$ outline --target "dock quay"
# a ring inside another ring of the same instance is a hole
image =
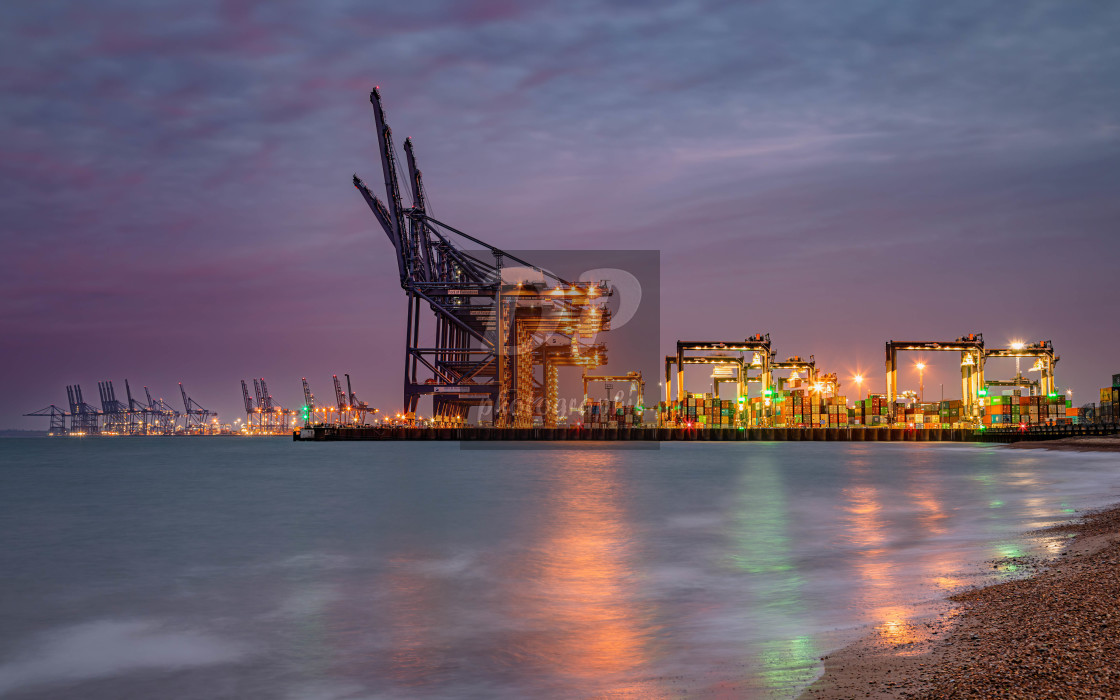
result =
[[[1045,440],[1079,436],[1118,434],[1120,425],[1082,425],[1038,427],[1026,430],[980,430],[957,428],[919,429],[883,427],[793,428],[725,428],[713,429],[638,427],[606,428],[500,428],[478,427],[440,428],[315,426],[293,430],[293,440],[299,441],[395,440],[400,441],[589,441],[698,442],[825,441],[846,442],[954,442],[1007,443],[1025,440]]]

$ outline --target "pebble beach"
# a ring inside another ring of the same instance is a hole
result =
[[[825,668],[822,677],[801,695],[807,699],[850,698],[1120,698],[1120,505],[1084,515],[1078,521],[1027,534],[1069,538],[1065,549],[1052,559],[1016,562],[1035,571],[1030,577],[957,593],[949,598],[948,608],[934,619],[912,621],[906,644],[896,644],[880,630],[824,658]],[[1107,438],[1108,444],[1091,446],[1076,442],[1019,444],[1040,448],[1078,450],[1120,447],[1120,440]]]

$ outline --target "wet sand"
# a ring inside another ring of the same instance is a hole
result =
[[[914,621],[902,636],[898,630],[880,630],[826,657],[824,675],[800,696],[806,699],[847,698],[1120,698],[1120,505],[1083,516],[1081,520],[1030,534],[1071,537],[1063,553],[1047,561],[1020,559],[1014,563],[1035,569],[1034,576],[962,592],[949,598],[955,606],[932,619]]]
[[[1047,449],[1065,451],[1103,451],[1107,452],[1120,451],[1120,435],[1110,435],[1108,436],[1095,436],[1073,437],[1047,441],[1016,442],[1006,446],[1011,449]]]

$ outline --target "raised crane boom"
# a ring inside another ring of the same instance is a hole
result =
[[[272,397],[268,391],[265,380],[262,376],[260,380],[261,392],[264,403],[263,410],[268,411],[272,411],[274,407]]]
[[[193,432],[200,432],[209,428],[208,424],[211,417],[216,417],[217,414],[204,408],[191,398],[186,393],[182,383],[180,381],[179,385],[181,392],[185,409],[184,415],[185,421],[185,428],[188,433]]]
[[[337,407],[340,414],[340,420],[342,415],[348,407],[348,404],[345,396],[341,388],[340,381],[337,375],[332,375],[336,398]]]
[[[405,243],[403,231],[405,217],[397,175],[397,167],[395,153],[393,147],[391,130],[387,124],[379,90],[376,86],[370,93],[370,101],[373,108],[380,153],[382,157],[383,172],[388,205],[389,221],[395,246],[403,264],[401,267],[402,285],[405,281],[405,276],[414,274],[412,252]]]
[[[309,387],[306,377],[305,376],[302,380],[305,404],[309,409],[315,409],[315,398]]]
[[[404,141],[412,207],[405,207],[397,175],[399,167],[378,87],[370,93],[387,202],[383,204],[355,174],[353,182],[394,247],[401,286],[407,297],[404,381],[405,418],[412,421],[420,397],[431,396],[436,420],[464,421],[471,407],[494,407],[494,426],[529,426],[537,406],[546,405],[545,426],[555,425],[555,375],[557,366],[568,365],[591,369],[605,364],[605,346],[585,340],[609,328],[609,310],[597,300],[610,294],[601,282],[569,281],[429,216],[430,201],[417,163],[411,138]],[[541,273],[545,284],[503,285],[501,270],[504,261],[512,261]],[[533,365],[545,365],[547,401],[542,403],[534,393]],[[433,342],[421,341],[421,321],[425,304],[434,314]],[[452,243],[455,236],[483,250],[471,254]],[[545,349],[544,338],[566,337],[569,344]]]
[[[248,390],[246,381],[242,378],[241,383],[243,391],[243,400],[246,414],[248,415],[254,412],[253,402]]]
[[[26,414],[23,416],[38,416],[49,417],[49,425],[48,432],[50,436],[66,435],[67,433],[65,418],[71,415],[67,410],[52,404],[51,405],[37,411]]]

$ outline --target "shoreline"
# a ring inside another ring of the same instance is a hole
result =
[[[879,629],[824,657],[824,673],[798,696],[803,700],[850,698],[957,698],[1120,697],[1120,670],[1114,663],[1120,656],[1120,503],[1080,515],[1076,520],[1023,534],[1069,537],[1063,551],[1051,558],[1015,562],[1034,570],[1028,577],[960,591],[944,600],[950,608],[934,617],[909,620],[907,644],[895,644]],[[1082,444],[1057,449],[1097,451]],[[1049,444],[1025,443],[1024,447],[1048,448]]]
[[[1108,436],[1084,436],[1063,438],[1047,441],[1026,441],[1011,443],[1005,446],[1012,449],[1047,449],[1059,451],[1098,452],[1120,452],[1120,435],[1110,435]]]

